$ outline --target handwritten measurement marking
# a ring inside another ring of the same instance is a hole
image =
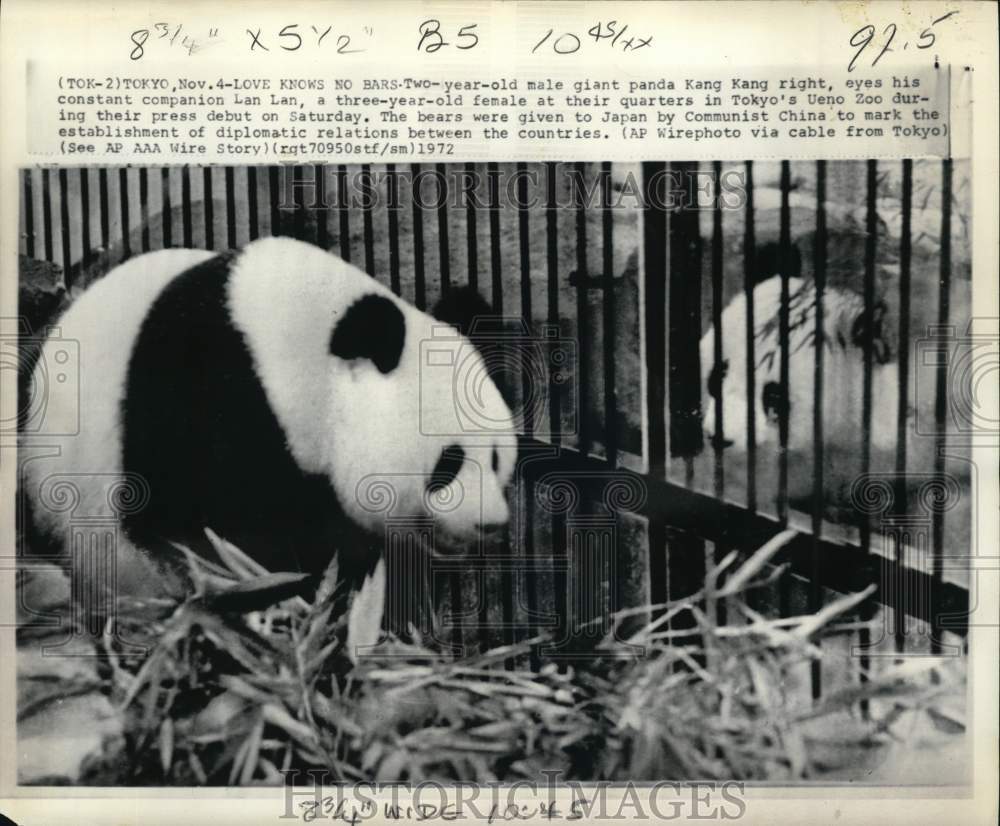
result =
[[[847,66],[849,72],[853,71],[857,62],[866,48],[875,37],[875,25],[867,24],[853,33],[849,41],[849,45],[857,49]],[[931,30],[934,26],[958,14],[959,10],[954,10],[943,15],[932,21],[930,25],[922,30],[915,45],[917,49],[925,50],[933,46],[936,40],[936,36]],[[881,34],[888,36],[882,48],[872,61],[871,66],[876,66],[881,59],[887,52],[895,51],[891,45],[897,33],[898,29],[896,23],[890,22],[883,29]],[[904,51],[908,46],[910,41],[905,41],[902,47]]]

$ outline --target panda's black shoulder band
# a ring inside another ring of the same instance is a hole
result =
[[[383,375],[398,367],[405,340],[405,320],[401,311],[390,298],[374,294],[367,294],[353,303],[338,322],[332,333],[330,343],[330,353],[346,360],[369,359]]]

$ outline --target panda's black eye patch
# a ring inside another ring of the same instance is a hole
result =
[[[446,487],[453,482],[459,473],[465,461],[465,451],[458,445],[449,445],[442,453],[431,474],[427,487],[428,492],[434,493]]]
[[[393,301],[381,295],[367,294],[357,300],[349,307],[332,332],[329,349],[331,354],[346,360],[369,359],[382,374],[389,373],[397,367],[401,357],[405,341],[405,320],[402,313]]]
[[[762,403],[765,413],[769,420],[776,421],[783,415],[787,418],[790,408],[789,401],[781,385],[776,382],[770,381],[765,384],[762,393]]]

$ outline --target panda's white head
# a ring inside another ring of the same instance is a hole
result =
[[[352,265],[309,245],[287,239],[266,239],[247,246],[235,263],[229,286],[230,314],[245,336],[267,396],[286,434],[290,451],[304,471],[327,475],[348,518],[364,528],[381,533],[387,520],[433,520],[436,546],[449,549],[492,535],[509,521],[507,490],[514,470],[517,443],[512,416],[479,351],[463,333],[467,318],[485,309],[485,302],[466,301],[461,291],[444,303],[437,319],[413,307]]]

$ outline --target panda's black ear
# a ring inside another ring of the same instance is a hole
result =
[[[346,360],[369,359],[383,375],[390,372],[398,366],[405,341],[405,320],[401,311],[393,301],[386,297],[373,294],[367,294],[353,303],[338,322],[332,333],[330,341],[330,353]]]
[[[474,288],[467,286],[454,287],[439,300],[433,309],[432,314],[435,319],[453,326],[463,335],[471,339],[489,332],[495,332],[496,322],[492,307]]]
[[[797,245],[791,243],[786,254],[778,242],[769,242],[758,246],[755,255],[755,263],[757,270],[757,283],[767,280],[776,275],[786,275],[793,278],[800,278],[802,274],[802,255]]]
[[[509,406],[514,406],[514,397],[512,391],[514,377],[506,374],[511,362],[504,357],[502,342],[509,337],[506,333],[502,317],[495,314],[490,304],[471,286],[454,287],[438,301],[432,312],[435,319],[453,326],[476,347],[483,359],[490,377]]]

